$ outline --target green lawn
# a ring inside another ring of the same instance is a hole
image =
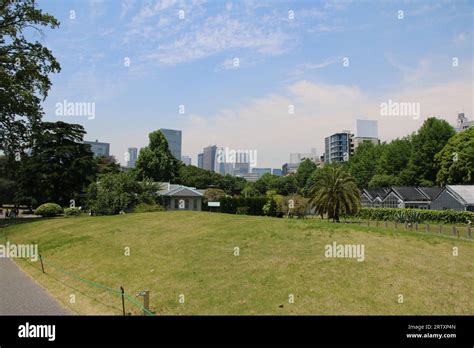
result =
[[[313,314],[317,315],[434,314],[474,314],[474,242],[448,237],[332,223],[316,219],[296,220],[197,212],[160,212],[102,217],[58,218],[24,223],[2,228],[12,243],[38,243],[45,260],[46,275],[42,275],[40,264],[18,260],[19,265],[76,314],[121,314],[121,297],[74,278],[79,277],[116,289],[123,285],[126,292],[133,295],[144,289],[150,289],[151,310],[160,315],[181,314]],[[364,244],[366,260],[325,258],[325,245],[334,243],[342,244]],[[139,308],[126,300],[127,313],[140,314]],[[53,264],[67,271],[69,276],[53,268]],[[240,256],[234,256],[234,247],[240,247]],[[453,257],[453,247],[458,247],[459,255]],[[126,247],[130,248],[130,256],[123,255]],[[290,293],[294,296],[294,303],[289,303]],[[186,302],[178,302],[182,293]],[[71,295],[75,295],[75,303],[70,303]],[[398,303],[399,295],[403,295],[403,303]]]

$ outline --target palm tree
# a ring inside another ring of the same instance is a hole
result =
[[[349,214],[357,213],[361,205],[360,198],[360,193],[354,178],[343,169],[342,165],[328,165],[322,169],[318,169],[319,175],[317,173],[315,182],[310,191],[310,198],[309,202],[315,207],[317,212],[322,215],[327,213],[328,219],[332,218],[335,221],[339,222],[340,213]]]

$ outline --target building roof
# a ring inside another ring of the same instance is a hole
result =
[[[418,187],[419,190],[432,201],[437,198],[439,194],[443,191],[444,188],[440,187]]]
[[[372,199],[374,199],[378,197],[383,200],[390,190],[389,188],[370,188],[364,190],[369,194]]]
[[[162,190],[158,191],[159,194],[163,196],[189,197],[200,197],[204,196],[204,191],[202,190],[197,190],[197,189],[193,187],[189,187],[181,185],[166,183],[160,183]]]
[[[396,187],[392,187],[392,191],[397,195],[404,201],[430,201],[430,198],[417,188],[416,187],[398,186],[394,186]]]
[[[474,185],[447,185],[446,187],[448,191],[454,195],[459,201],[466,205],[474,205]]]

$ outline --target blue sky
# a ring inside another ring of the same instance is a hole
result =
[[[183,154],[191,155],[195,165],[197,152],[211,144],[238,149],[257,149],[259,167],[279,167],[289,160],[289,152],[308,152],[313,146],[322,154],[324,136],[343,129],[353,129],[356,118],[378,119],[382,141],[414,132],[428,116],[438,116],[454,124],[457,111],[463,111],[473,120],[473,23],[474,1],[305,1],[103,0],[77,1],[40,0],[37,5],[61,21],[60,29],[48,30],[36,37],[54,52],[63,70],[53,78],[53,89],[44,104],[47,120],[60,120],[83,124],[88,133],[87,139],[110,142],[112,154],[124,164],[124,153],[129,146],[146,146],[148,133],[161,127],[183,129]],[[389,100],[421,103],[421,117],[417,119],[380,116],[380,103]],[[55,116],[55,104],[63,101],[95,103],[96,115],[94,119],[81,116]],[[289,104],[294,105],[295,114],[288,114]],[[179,105],[185,105],[185,114],[179,114]],[[239,59],[239,67],[233,67],[235,57]],[[453,67],[453,58],[457,58],[458,66]],[[289,11],[293,11],[295,18],[289,19]],[[180,10],[184,11],[184,18],[180,18]],[[130,66],[123,64],[128,57]]]

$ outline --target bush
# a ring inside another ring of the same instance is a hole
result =
[[[417,222],[427,221],[439,223],[469,223],[469,221],[474,222],[474,213],[466,211],[440,210],[411,209],[403,208],[361,208],[359,212],[356,216],[364,219],[384,221]]]
[[[238,207],[236,210],[236,214],[243,215],[248,215],[249,209],[249,207],[245,207],[247,206],[243,207]]]
[[[39,215],[45,217],[52,217],[60,215],[64,212],[63,211],[62,207],[55,203],[47,203],[40,205],[35,211],[35,215]]]
[[[138,205],[134,208],[134,212],[137,213],[153,212],[166,211],[166,208],[158,204],[147,204],[143,203]]]
[[[264,215],[263,208],[267,201],[267,197],[223,197],[220,199],[221,211],[223,213],[236,214],[239,207],[248,207],[248,215]]]
[[[81,209],[77,208],[67,208],[65,209],[64,210],[64,215],[69,217],[74,216],[80,216],[81,214]]]

